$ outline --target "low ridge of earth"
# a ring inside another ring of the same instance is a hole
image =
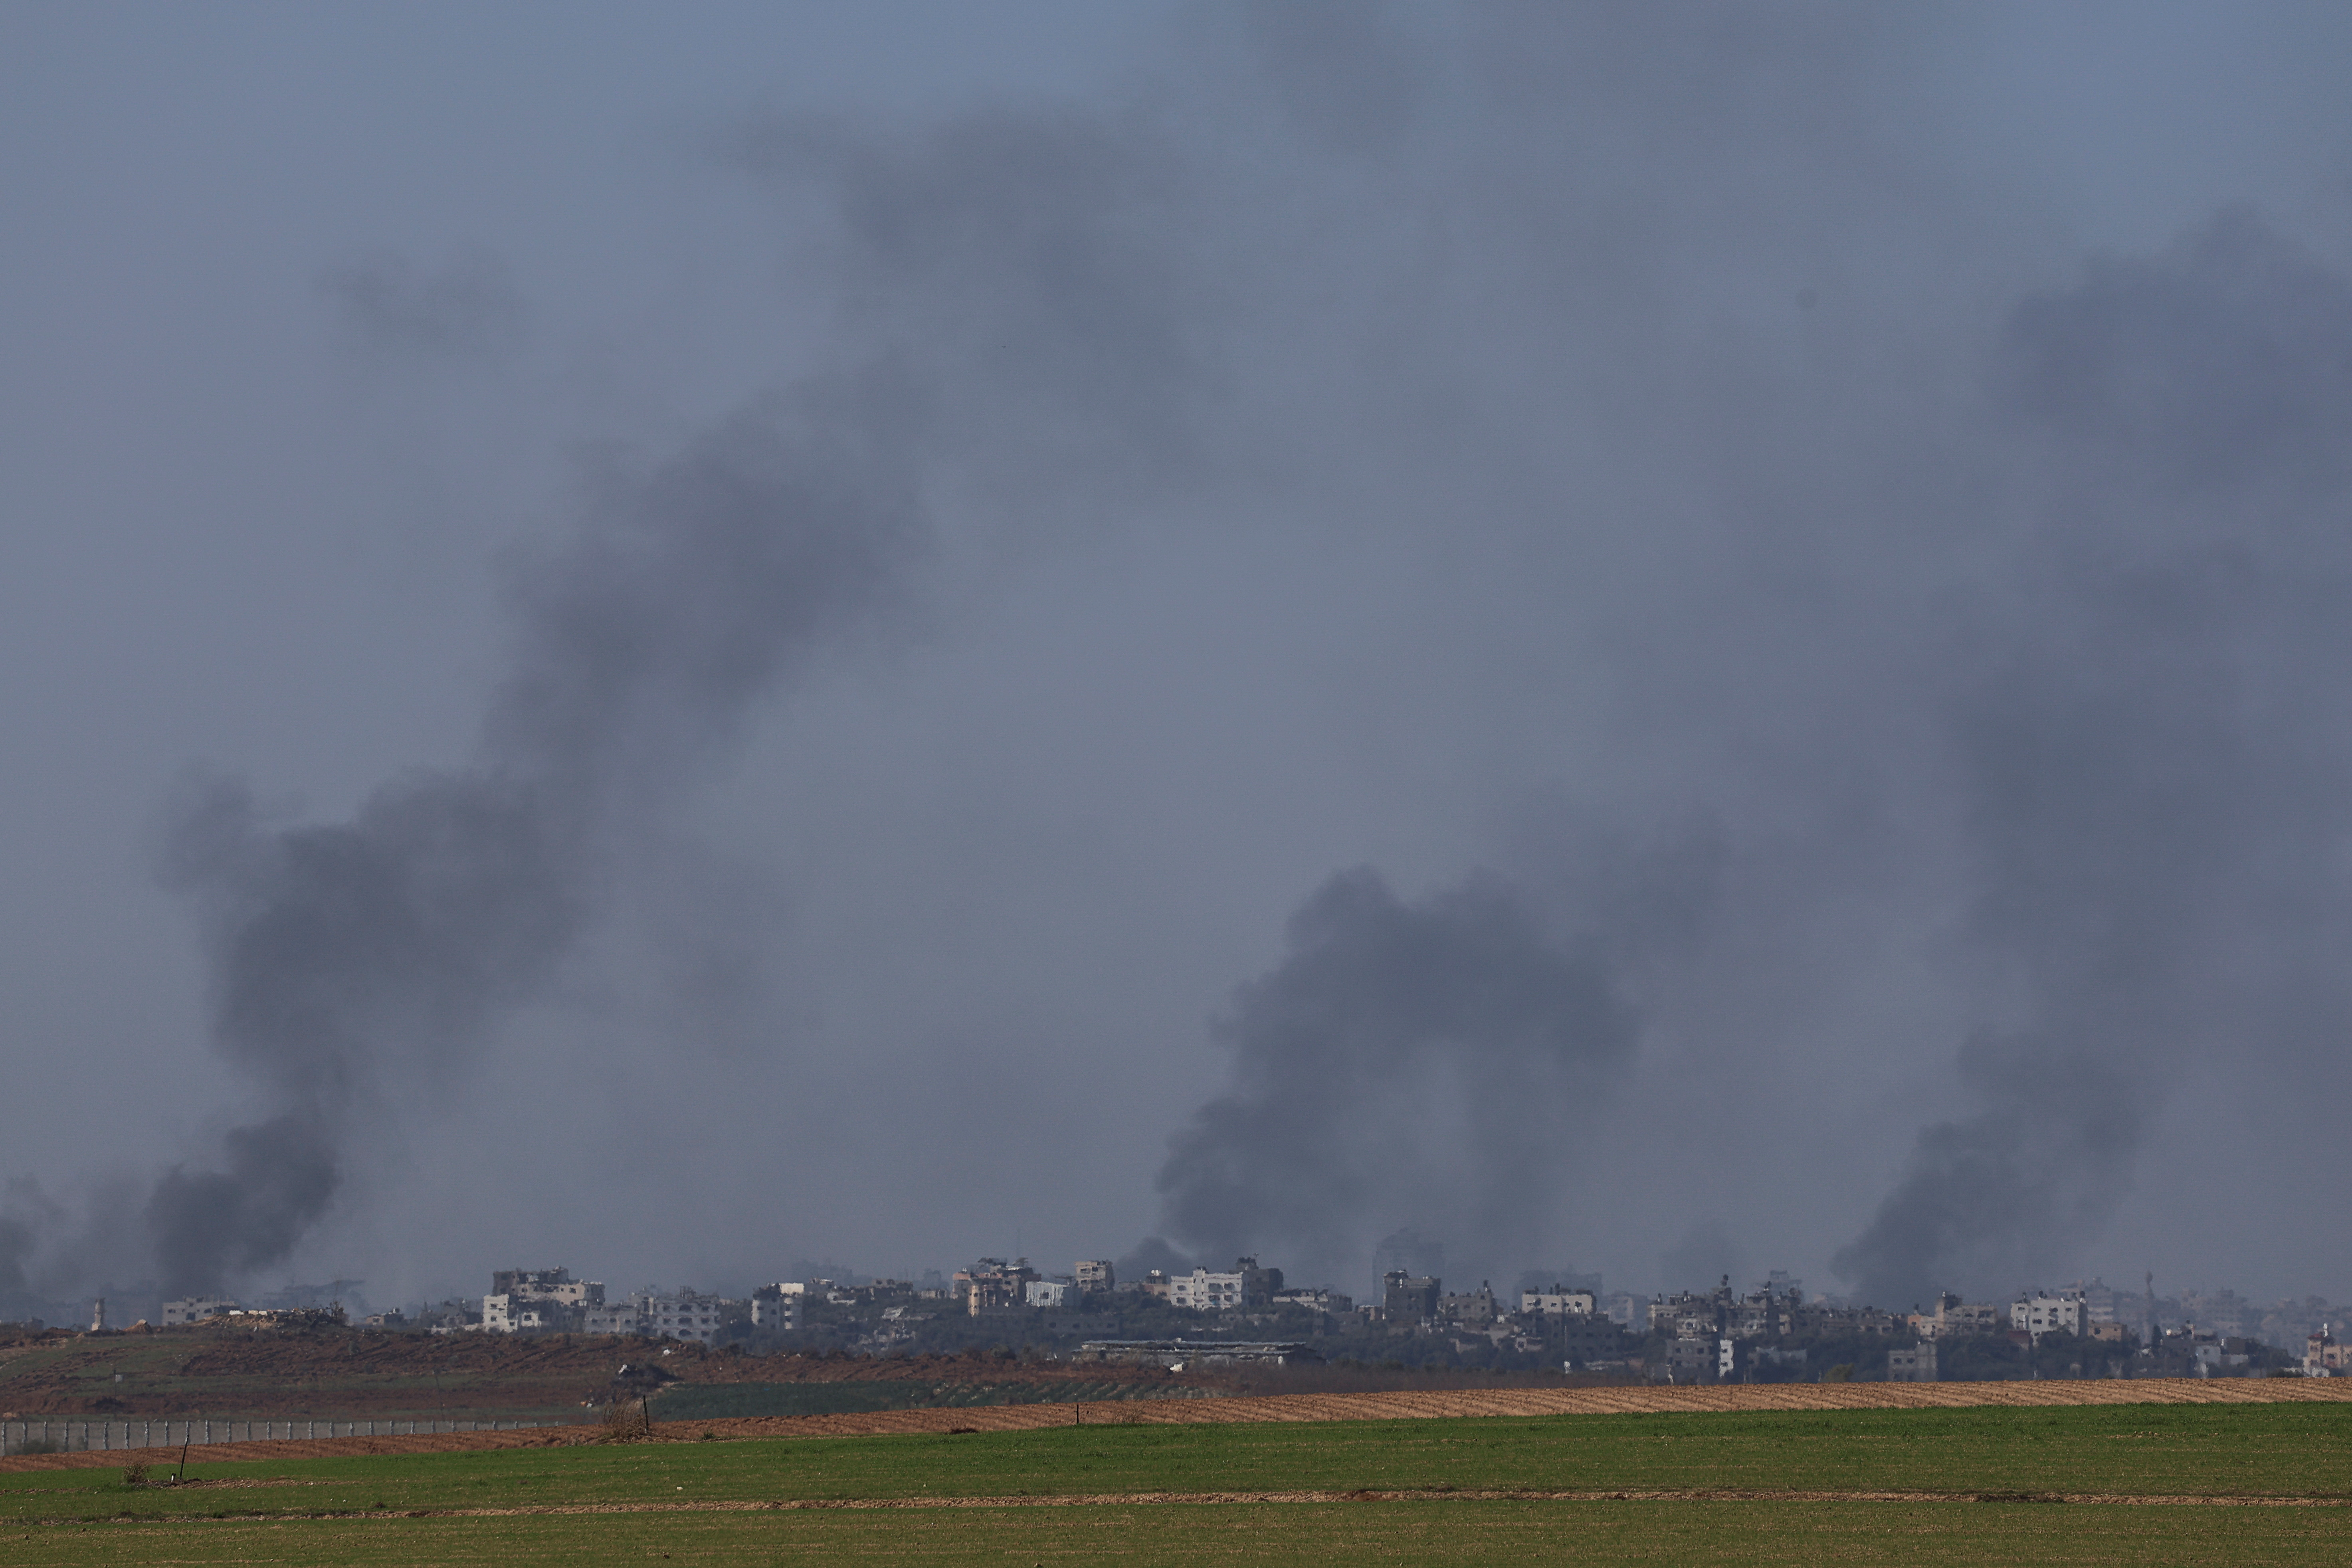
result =
[[[908,1356],[752,1354],[685,1342],[605,1336],[425,1335],[342,1327],[257,1331],[224,1323],[84,1334],[58,1329],[0,1339],[0,1411],[7,1419],[211,1416],[232,1419],[499,1419],[577,1417],[584,1406],[614,1398],[739,1386],[868,1385],[855,1392],[701,1397],[680,1405],[684,1415],[817,1414],[913,1405],[996,1405],[1074,1398],[1102,1400],[1255,1393],[1525,1385],[1557,1387],[1598,1381],[1550,1373],[1505,1375],[1349,1368],[1164,1370],[1016,1359],[1005,1352]]]
[[[658,1443],[718,1439],[1032,1431],[1057,1427],[1369,1421],[1504,1416],[2063,1407],[2109,1405],[2352,1405],[2352,1379],[2102,1380],[1949,1384],[1860,1384],[1465,1390],[1042,1403],[977,1407],[883,1410],[804,1416],[655,1422],[649,1437]],[[212,1444],[198,1450],[205,1465],[244,1460],[470,1451],[573,1446],[607,1440],[602,1426],[583,1426]],[[15,1456],[0,1459],[0,1472],[164,1462],[176,1448]]]

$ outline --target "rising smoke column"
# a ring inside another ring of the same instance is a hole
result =
[[[1598,1099],[1636,1043],[1638,1023],[1611,969],[1591,944],[1560,941],[1520,892],[1497,878],[1481,877],[1407,902],[1376,873],[1361,868],[1333,877],[1290,920],[1284,962],[1238,991],[1216,1032],[1232,1054],[1232,1087],[1203,1104],[1174,1136],[1159,1181],[1165,1228],[1214,1260],[1263,1248],[1296,1268],[1356,1271],[1370,1255],[1371,1227],[1426,1215],[1475,1250],[1528,1237],[1530,1210],[1542,1207],[1548,1152],[1575,1134],[1578,1114]]]
[[[2073,1270],[2135,1177],[2153,1118],[2190,1060],[2227,1062],[2244,1072],[2340,1060],[2352,1011],[2338,973],[2352,911],[2341,854],[2351,838],[2352,572],[2344,431],[2352,428],[2352,289],[2244,213],[2231,213],[2148,262],[2102,261],[2077,289],[2021,306],[1999,355],[1998,391],[2037,441],[2042,518],[1996,641],[1981,647],[1950,723],[1972,887],[1968,943],[1990,1017],[1959,1055],[1960,1081],[1979,1108],[1927,1128],[1906,1176],[1835,1263],[1867,1299],[1894,1305],[1949,1287],[2001,1290]]]
[[[787,409],[743,416],[647,479],[611,497],[571,546],[518,579],[515,668],[496,700],[475,766],[387,784],[344,824],[272,826],[236,784],[200,784],[179,810],[169,869],[205,911],[215,968],[214,1046],[268,1089],[270,1114],[228,1132],[218,1166],[173,1168],[156,1184],[144,1219],[169,1291],[200,1290],[280,1259],[325,1212],[342,1176],[338,1143],[353,1112],[404,1079],[446,1082],[503,1012],[531,998],[575,942],[594,908],[612,847],[723,749],[752,706],[791,675],[813,647],[873,605],[923,528],[903,460],[809,395]]]
[[[214,961],[214,1047],[264,1090],[264,1113],[226,1135],[219,1162],[174,1167],[156,1183],[143,1218],[169,1291],[205,1289],[282,1258],[329,1208],[341,1176],[341,1135],[372,1101],[452,1083],[507,1013],[536,998],[603,909],[629,847],[644,841],[677,795],[720,763],[748,718],[827,645],[891,604],[934,535],[934,493],[961,488],[1001,508],[1168,484],[1184,475],[1207,346],[1183,312],[1186,249],[1160,154],[1135,133],[1080,114],[992,110],[907,137],[793,118],[738,126],[715,152],[788,204],[814,195],[832,219],[819,278],[841,304],[849,367],[760,400],[644,479],[607,476],[572,540],[522,564],[511,581],[512,664],[488,706],[474,765],[392,781],[341,825],[268,823],[236,783],[192,784],[170,836],[166,872],[200,909]]]

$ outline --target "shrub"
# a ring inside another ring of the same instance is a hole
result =
[[[646,1400],[614,1397],[604,1409],[599,1440],[606,1442],[631,1442],[650,1436],[651,1426]]]

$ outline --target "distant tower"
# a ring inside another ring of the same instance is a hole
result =
[[[105,1300],[103,1297],[95,1299],[90,1327],[91,1331],[100,1331],[106,1329]]]

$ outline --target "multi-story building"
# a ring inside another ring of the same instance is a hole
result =
[[[235,1300],[216,1297],[192,1297],[165,1302],[162,1306],[162,1321],[164,1326],[170,1326],[192,1323],[241,1310]]]
[[[1593,1312],[1545,1318],[1550,1331],[1545,1337],[1574,1371],[1596,1363],[1615,1361],[1624,1356],[1629,1349],[1627,1331],[1612,1320]]]
[[[1936,1314],[1934,1338],[1948,1338],[1995,1334],[2000,1331],[2003,1314],[2000,1308],[1991,1303],[1967,1303],[1957,1295],[1948,1294],[1939,1297]]]
[[[1286,1288],[1274,1292],[1270,1301],[1276,1306],[1297,1306],[1329,1315],[1343,1316],[1352,1312],[1355,1305],[1352,1299],[1342,1293],[1325,1288]]]
[[[1393,1269],[1382,1276],[1381,1316],[1390,1323],[1418,1323],[1432,1321],[1436,1317],[1443,1282],[1435,1276],[1413,1276]]]
[[[2078,1335],[2083,1331],[2084,1318],[2083,1298],[2070,1289],[2055,1295],[2038,1293],[2018,1299],[2010,1308],[2011,1331],[2028,1332],[2035,1342],[2050,1333]]]
[[[1888,1352],[1888,1382],[1935,1382],[1938,1380],[1937,1345],[1932,1339],[1912,1347],[1893,1347]]]
[[[1025,1302],[1028,1307],[1060,1309],[1069,1304],[1079,1292],[1076,1281],[1068,1279],[1034,1279],[1026,1283]]]
[[[587,1311],[604,1306],[603,1283],[572,1279],[564,1268],[536,1270],[494,1270],[492,1291],[483,1298],[477,1325],[479,1331],[502,1333],[550,1331],[582,1328]]]
[[[1498,1316],[1497,1305],[1488,1284],[1484,1282],[1476,1291],[1444,1295],[1440,1298],[1438,1315],[1442,1320],[1467,1327],[1482,1327],[1493,1323]]]
[[[1024,1258],[1009,1261],[1001,1258],[982,1258],[968,1268],[957,1270],[954,1279],[958,1293],[965,1298],[968,1313],[976,1316],[993,1311],[1020,1310],[1027,1307],[1027,1285],[1042,1277]]]
[[[751,1300],[751,1320],[755,1329],[765,1331],[791,1331],[802,1326],[803,1307],[806,1298],[806,1286],[801,1282],[777,1282],[755,1288]]]
[[[1677,1336],[1667,1346],[1666,1363],[1670,1377],[1678,1384],[1698,1381],[1717,1374],[1721,1351],[1716,1335],[1703,1336]]]
[[[1519,1300],[1519,1312],[1553,1317],[1592,1315],[1597,1305],[1593,1293],[1588,1290],[1568,1289],[1562,1286],[1549,1286],[1539,1289],[1521,1290]]]
[[[604,1305],[604,1285],[600,1282],[573,1279],[565,1268],[535,1270],[512,1269],[493,1271],[492,1293],[507,1295],[516,1301],[539,1301],[564,1307],[578,1308]]]
[[[1176,1276],[1168,1280],[1170,1305],[1199,1311],[1226,1310],[1270,1305],[1275,1293],[1283,1289],[1283,1277],[1280,1269],[1261,1268],[1255,1258],[1239,1258],[1233,1271],[1214,1272],[1197,1266],[1190,1276]]]
[[[718,1297],[687,1289],[673,1293],[648,1291],[635,1293],[625,1303],[590,1308],[584,1312],[586,1332],[636,1335],[692,1341],[707,1344],[715,1342],[724,1323],[724,1305]]]
[[[1113,1261],[1105,1259],[1077,1260],[1075,1265],[1073,1279],[1081,1295],[1112,1292],[1116,1287],[1116,1276]]]

